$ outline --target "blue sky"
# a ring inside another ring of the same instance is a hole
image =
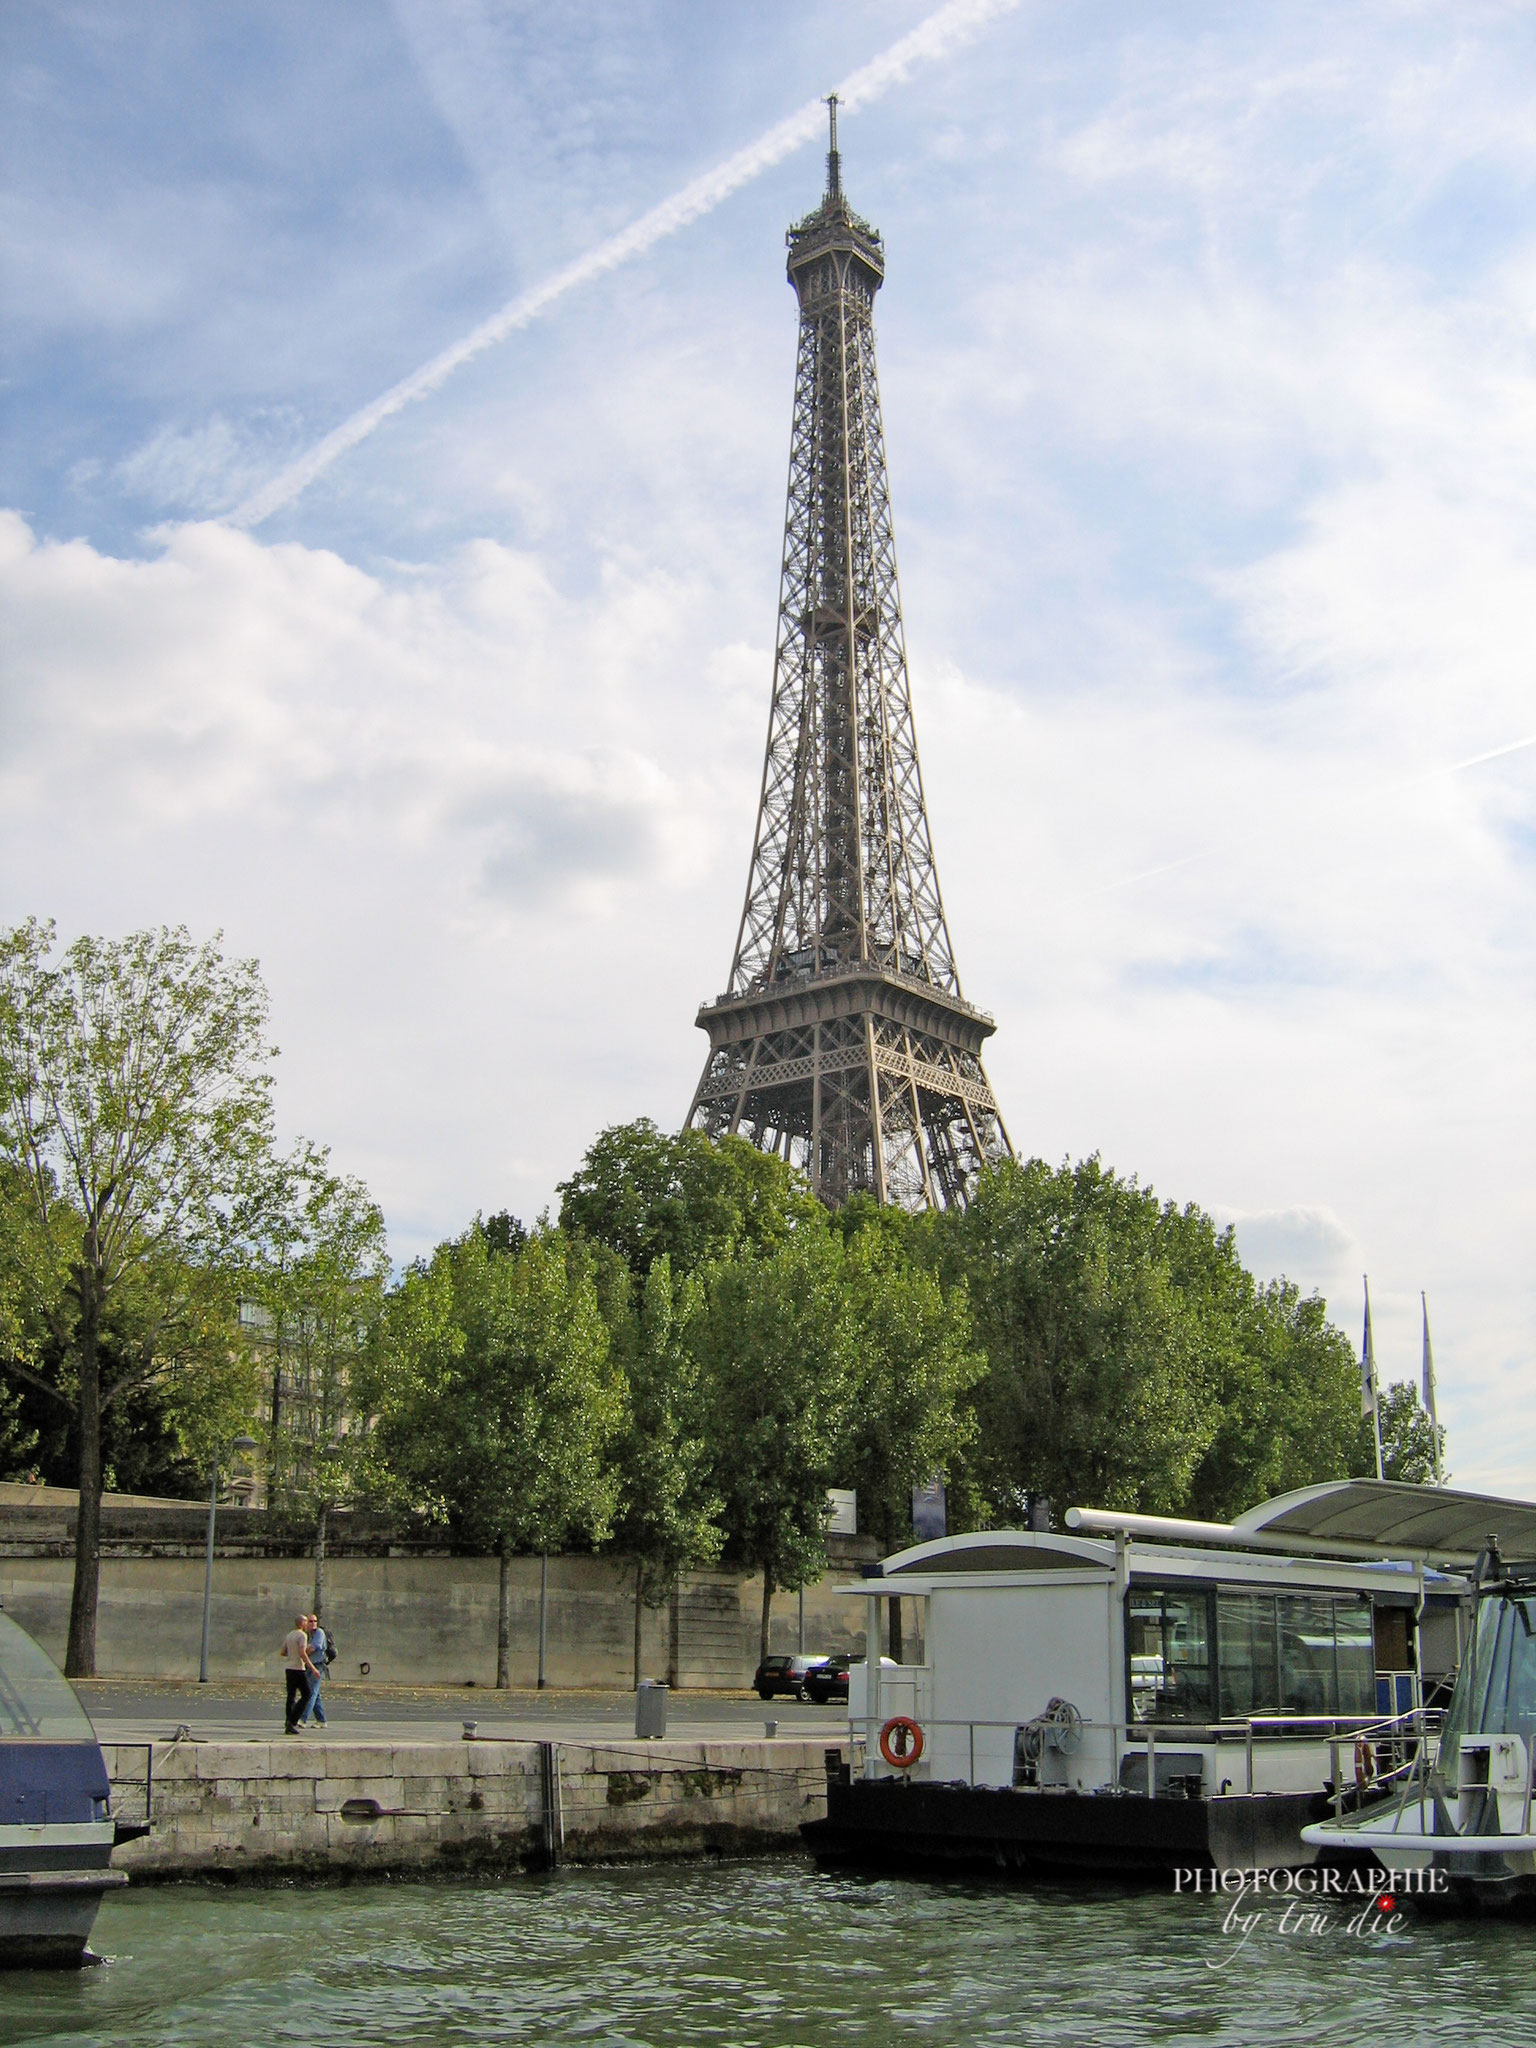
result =
[[[640,256],[587,282],[392,418],[254,528],[228,516],[304,451],[441,350],[920,27],[932,5],[534,5],[468,0],[313,6],[81,3],[4,11],[3,439],[0,443],[0,917],[51,913],[65,933],[179,920],[260,958],[274,994],[283,1117],[370,1181],[407,1256],[485,1207],[536,1213],[604,1121],[682,1115],[705,1047],[692,1010],[724,982],[746,868],[767,706],[794,341],[782,232],[820,193],[819,144],[800,146]],[[1105,1160],[1234,1221],[1250,1263],[1321,1287],[1351,1333],[1369,1269],[1385,1376],[1415,1371],[1419,1289],[1429,1291],[1455,1473],[1520,1492],[1536,1487],[1533,1102],[1536,725],[1530,622],[1536,615],[1536,15],[1516,5],[1174,5],[995,5],[850,109],[842,132],[849,193],[887,238],[878,342],[917,716],[941,872],[966,991],[999,1019],[988,1066],[1021,1151]]]

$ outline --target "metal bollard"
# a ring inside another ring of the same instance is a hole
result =
[[[635,1734],[638,1739],[662,1739],[666,1734],[669,1688],[665,1683],[642,1680],[635,1690]]]
[[[778,1723],[777,1719],[766,1719],[764,1725],[766,1739],[774,1739],[777,1735]]]

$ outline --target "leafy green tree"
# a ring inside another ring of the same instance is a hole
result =
[[[973,1344],[968,1298],[963,1284],[943,1291],[935,1273],[909,1262],[902,1233],[866,1226],[849,1237],[842,1264],[842,1282],[857,1374],[849,1444],[841,1466],[842,1482],[857,1488],[861,1529],[875,1536],[887,1552],[911,1540],[911,1492],[937,1475],[946,1476],[976,1437],[976,1421],[968,1397],[986,1372],[986,1360]]]
[[[766,1654],[773,1593],[806,1584],[825,1568],[825,1501],[848,1445],[858,1378],[854,1320],[846,1313],[842,1242],[825,1223],[802,1226],[779,1249],[715,1262],[704,1275],[704,1300],[693,1339],[707,1389],[715,1484],[725,1504],[724,1520],[733,1553],[744,1565],[762,1572],[761,1653]]]
[[[674,1274],[685,1274],[747,1246],[770,1247],[784,1243],[797,1222],[818,1207],[801,1178],[783,1162],[734,1137],[715,1142],[694,1129],[668,1136],[644,1118],[602,1131],[572,1178],[560,1184],[562,1229],[615,1250],[635,1272],[644,1275],[658,1256],[668,1255]]]
[[[1327,1321],[1326,1304],[1316,1295],[1303,1298],[1294,1283],[1280,1279],[1261,1287],[1239,1267],[1242,1283],[1212,1335],[1212,1383],[1218,1418],[1215,1435],[1191,1480],[1187,1512],[1201,1519],[1227,1520],[1261,1501],[1303,1486],[1349,1475],[1354,1469],[1359,1407],[1358,1372],[1347,1337]]]
[[[1037,1160],[985,1175],[968,1210],[913,1239],[940,1251],[942,1277],[967,1281],[975,1325],[989,1371],[975,1390],[977,1441],[965,1475],[971,1517],[1022,1519],[1032,1500],[1044,1495],[1060,1508],[1076,1500],[1153,1512],[1180,1509],[1216,1427],[1209,1348],[1200,1319],[1175,1282],[1160,1230],[1162,1212],[1152,1194],[1107,1172],[1093,1159],[1054,1170]]]
[[[509,1562],[517,1551],[551,1551],[577,1537],[597,1545],[609,1535],[618,1507],[618,1476],[610,1452],[623,1420],[625,1386],[613,1366],[589,1262],[571,1256],[560,1232],[541,1229],[518,1254],[494,1253],[477,1226],[411,1268],[389,1300],[382,1346],[358,1375],[358,1392],[376,1421],[368,1441],[374,1483],[404,1505],[454,1529],[465,1539],[495,1551],[500,1559],[497,1686],[509,1684]]]
[[[1444,1429],[1432,1423],[1411,1380],[1387,1384],[1378,1395],[1378,1416],[1381,1433],[1383,1478],[1427,1485],[1436,1483],[1437,1450],[1443,1479]],[[1375,1439],[1370,1421],[1361,1423],[1354,1464],[1354,1476],[1374,1476]]]
[[[390,1271],[384,1217],[360,1181],[332,1173],[326,1149],[303,1144],[277,1167],[262,1207],[244,1306],[248,1325],[262,1355],[268,1510],[314,1528],[315,1610],[323,1610],[328,1516],[353,1496],[366,1456],[353,1382],[380,1328]]]
[[[1268,1496],[1359,1469],[1358,1387],[1349,1341],[1327,1321],[1325,1303],[1282,1280],[1261,1287],[1240,1263],[1232,1230],[1220,1231],[1196,1205],[1176,1208],[1092,1159],[1073,1166],[1007,1165],[984,1177],[972,1207],[962,1216],[914,1220],[907,1240],[948,1279],[966,1279],[988,1370],[975,1395],[979,1440],[963,1474],[961,1511],[975,1518],[1021,1515],[1034,1497],[1226,1519]]]
[[[518,1217],[504,1209],[478,1222],[489,1248],[493,1251],[505,1254],[519,1252],[528,1242],[529,1233]]]
[[[254,962],[225,962],[214,943],[196,946],[184,930],[135,933],[120,942],[81,937],[52,964],[53,928],[33,919],[0,935],[0,1161],[25,1194],[20,1268],[27,1276],[27,1318],[47,1328],[53,1366],[40,1370],[21,1345],[4,1361],[13,1376],[44,1390],[72,1412],[79,1454],[76,1552],[66,1669],[73,1677],[93,1674],[100,1559],[103,1417],[133,1391],[178,1365],[188,1374],[238,1340],[224,1267],[242,1205],[258,1196],[271,1150],[270,1049],[266,1041],[266,997]]]
[[[614,1531],[614,1546],[635,1559],[633,1683],[640,1684],[643,1609],[664,1605],[683,1572],[716,1562],[724,1539],[718,1520],[725,1503],[713,1485],[698,1361],[689,1339],[703,1299],[696,1276],[673,1277],[668,1254],[656,1257],[637,1292],[626,1285],[617,1313],[608,1313],[616,1360],[622,1365],[628,1387],[627,1410],[616,1453],[621,1482],[622,1511]]]

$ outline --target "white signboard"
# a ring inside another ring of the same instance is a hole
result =
[[[830,1489],[827,1497],[826,1524],[827,1532],[845,1535],[857,1534],[857,1494],[855,1489]]]

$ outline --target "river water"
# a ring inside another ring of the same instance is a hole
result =
[[[856,2044],[1051,2044],[1053,2048],[1119,2048],[1119,2044],[1354,2044],[1526,2048],[1536,2041],[1536,1923],[1403,1920],[1394,1933],[1373,1909],[1367,1930],[1282,1928],[1278,1902],[1247,1932],[1226,1923],[1231,1901],[1087,1883],[1070,1889],[824,1876],[798,1857],[695,1865],[579,1870],[493,1882],[393,1882],[310,1889],[130,1888],[104,1904],[93,1945],[108,1961],[78,1974],[0,1976],[0,2041],[157,2048],[470,2048],[470,2044],[730,2044],[730,2048],[856,2048]]]

